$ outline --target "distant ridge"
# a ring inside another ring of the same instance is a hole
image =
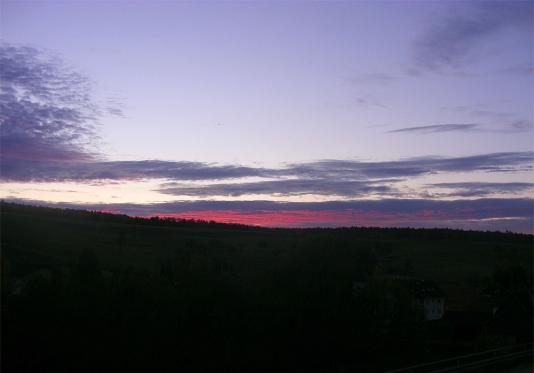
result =
[[[186,228],[208,228],[236,230],[277,231],[329,231],[360,230],[364,232],[380,231],[383,232],[402,232],[412,234],[421,233],[419,234],[430,233],[435,234],[440,232],[447,235],[453,234],[491,234],[501,236],[534,236],[533,234],[508,231],[504,232],[500,231],[486,231],[470,230],[447,228],[422,228],[400,227],[360,227],[356,226],[338,227],[307,227],[301,228],[267,227],[234,223],[228,223],[218,222],[211,220],[189,219],[153,216],[149,217],[131,216],[124,214],[106,211],[89,210],[43,206],[10,202],[0,200],[0,214],[9,213],[25,214],[73,218],[86,219],[93,221],[117,223],[142,225],[153,226],[170,226]]]

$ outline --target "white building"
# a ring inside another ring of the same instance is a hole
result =
[[[432,282],[425,280],[415,280],[411,285],[413,291],[418,305],[423,309],[425,320],[439,320],[444,316],[446,308],[445,305],[445,295],[442,289]]]

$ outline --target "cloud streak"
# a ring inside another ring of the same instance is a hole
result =
[[[365,196],[372,194],[388,195],[392,194],[396,191],[392,185],[395,180],[388,179],[373,181],[339,181],[324,179],[291,179],[287,180],[262,181],[250,183],[236,183],[216,184],[201,186],[190,187],[186,186],[166,186],[158,190],[162,193],[181,196],[194,196],[198,197],[215,196],[235,196],[266,194],[281,196],[294,196],[310,194],[317,195],[340,196],[350,197]]]
[[[522,133],[531,131],[533,126],[531,121],[527,120],[515,120],[496,127],[486,127],[479,124],[447,124],[433,125],[409,127],[387,131],[387,133],[425,134],[439,133],[448,132],[465,132],[508,133]]]
[[[447,189],[451,189],[455,190],[447,195],[458,197],[483,197],[492,194],[500,194],[504,193],[511,194],[515,194],[531,190],[534,188],[534,183],[526,182],[513,182],[503,183],[481,182],[457,182],[453,183],[439,183],[427,185],[436,188]]]
[[[480,124],[441,124],[439,125],[435,125],[419,126],[402,128],[393,130],[387,131],[387,133],[414,133],[425,134],[447,132],[469,132],[480,129]]]

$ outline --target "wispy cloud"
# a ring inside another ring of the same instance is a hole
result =
[[[427,185],[430,187],[445,189],[452,189],[452,192],[447,193],[448,196],[461,197],[484,197],[493,194],[516,194],[534,189],[534,183],[526,182],[503,182],[499,183],[485,182],[456,182],[454,183],[439,183]]]
[[[212,196],[236,196],[265,194],[287,196],[305,195],[306,194],[351,197],[366,196],[377,193],[382,196],[394,194],[396,189],[392,186],[396,180],[387,179],[368,181],[346,180],[342,181],[338,181],[326,179],[290,179],[288,180],[276,180],[242,183],[235,183],[215,184],[191,187],[189,186],[166,186],[157,190],[162,193],[180,196],[195,196],[199,197]]]
[[[372,107],[385,109],[387,107],[381,101],[372,95],[368,94],[363,94],[365,95],[360,95],[354,98],[354,104],[363,108],[370,108]]]
[[[478,2],[463,2],[452,4],[450,13],[446,18],[434,20],[431,27],[415,42],[414,61],[415,69],[420,72],[428,71],[441,72],[449,70],[457,70],[465,64],[468,60],[473,58],[473,53],[479,43],[495,33],[507,27],[532,27],[534,4],[530,1],[480,1]]]
[[[407,127],[388,131],[385,133],[397,133],[420,134],[427,134],[449,132],[474,132],[497,133],[506,133],[510,134],[528,132],[532,130],[533,126],[532,121],[526,120],[514,120],[496,125],[485,125],[472,123],[462,124],[445,124],[409,127]],[[493,114],[487,113],[488,116]]]
[[[442,107],[442,109],[449,112],[453,112],[474,117],[482,118],[497,121],[510,120],[514,115],[509,112],[498,111],[491,108],[490,109],[490,105],[484,105],[481,104],[477,105],[468,105],[450,106]]]
[[[290,165],[288,173],[302,177],[329,178],[335,180],[385,178],[410,177],[443,172],[470,172],[474,171],[497,172],[513,170],[517,171],[524,170],[531,170],[534,159],[534,152],[508,152],[504,153],[494,153],[460,157],[434,157],[428,156],[424,157],[410,158],[394,161],[370,162],[346,160],[321,160],[321,161]]]
[[[474,124],[470,123],[468,124],[444,124],[436,125],[418,126],[402,128],[393,130],[387,131],[387,133],[417,133],[424,134],[444,132],[469,132],[480,128],[480,124]]]
[[[505,132],[527,132],[532,130],[533,126],[533,124],[531,120],[517,120],[511,122],[507,124],[503,130]]]
[[[482,120],[486,123],[485,125],[479,124],[472,128],[473,131],[483,132],[504,133],[511,133],[509,134],[528,132],[532,130],[533,124],[531,119],[520,119],[512,113],[500,111],[489,108],[490,105],[474,105],[470,106],[464,105],[448,107],[443,107],[444,110],[457,113]]]

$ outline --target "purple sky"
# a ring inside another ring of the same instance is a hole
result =
[[[366,225],[443,226],[532,232],[534,59],[534,10],[532,1],[454,1],[250,2],[4,1],[0,4],[1,66],[1,198],[32,203],[78,206],[143,215],[161,214],[269,225],[304,226]]]

